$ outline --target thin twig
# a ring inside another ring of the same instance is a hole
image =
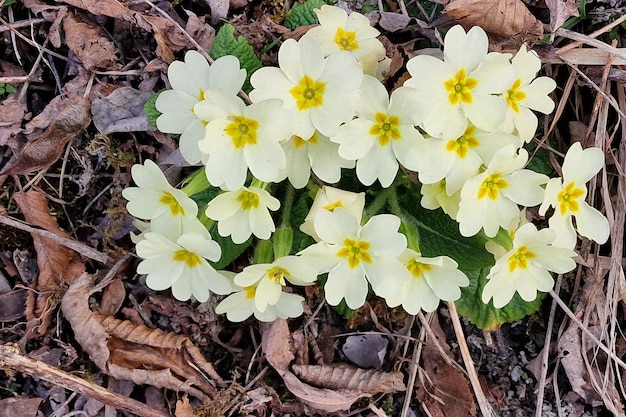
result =
[[[102,403],[118,409],[127,411],[143,417],[169,417],[169,414],[156,409],[150,406],[120,394],[111,391],[47,364],[44,362],[30,358],[21,354],[18,348],[13,345],[0,345],[0,368],[7,368],[39,378],[97,400]]]
[[[104,264],[106,264],[109,260],[109,256],[81,242],[63,237],[46,230],[33,227],[23,222],[3,214],[0,214],[0,223],[28,232],[28,233],[40,235],[41,237],[51,239],[58,243],[75,251],[80,254]]]
[[[455,306],[454,302],[448,302],[448,308],[459,347],[473,390],[483,417],[495,417],[498,416],[484,394],[476,371],[473,362],[463,331],[458,313]]]

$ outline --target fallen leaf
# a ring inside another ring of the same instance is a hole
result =
[[[368,394],[387,393],[406,390],[403,380],[403,374],[400,372],[386,372],[368,369],[368,370],[354,367],[344,364],[337,365],[292,365],[292,369],[297,376],[305,382],[314,386],[336,390],[353,390]]]
[[[59,301],[55,298],[59,295],[62,282],[70,283],[83,272],[85,267],[76,252],[58,243],[52,239],[43,237],[32,232],[39,273],[36,280],[32,282],[28,296],[26,308],[27,326],[27,334],[44,335],[54,314],[54,309]],[[24,216],[25,220],[32,225],[40,227],[61,237],[71,239],[71,236],[59,227],[55,219],[51,216],[45,195],[38,191],[31,190],[14,194],[15,200]]]
[[[142,92],[130,87],[120,87],[104,98],[93,100],[91,110],[94,124],[100,133],[130,132],[137,131],[147,131],[150,127],[147,116],[143,110],[144,104],[154,94],[151,92]]]
[[[54,0],[58,3],[65,3],[86,11],[97,16],[105,16],[129,22],[138,26],[147,32],[152,33],[157,45],[157,55],[167,62],[172,62],[174,59],[174,52],[184,49],[191,49],[195,47],[189,40],[173,22],[160,16],[152,16],[129,8],[117,0]]]
[[[188,397],[186,395],[182,397],[184,398],[178,400],[176,404],[175,413],[175,417],[195,417],[192,406],[190,405]]]
[[[444,7],[444,13],[467,28],[474,26],[480,26],[486,31],[500,37],[518,39],[520,43],[524,41],[535,41],[543,35],[543,25],[529,11],[524,3],[520,0],[452,0]]]
[[[6,398],[0,400],[0,417],[13,417],[17,416],[22,417],[36,417],[39,407],[39,406],[43,399],[41,398]]]
[[[211,11],[211,23],[214,24],[218,23],[221,20],[226,19],[229,10],[230,2],[229,0],[203,0],[209,7]]]
[[[123,303],[126,296],[124,284],[120,279],[114,279],[104,288],[102,298],[100,312],[104,315],[115,315],[118,311]]]
[[[388,340],[377,333],[349,336],[342,348],[343,352],[350,361],[361,367],[365,368],[372,367],[378,369],[382,367],[387,350]]]
[[[27,295],[27,290],[23,289],[17,289],[10,292],[0,294],[0,323],[13,321],[25,315],[25,306]]]
[[[189,338],[157,329],[151,329],[143,325],[136,325],[127,320],[123,321],[91,311],[89,307],[89,297],[93,284],[94,278],[88,274],[84,274],[68,288],[62,300],[62,311],[72,328],[76,339],[90,358],[103,372],[116,378],[130,380],[137,384],[148,384],[157,387],[186,392],[205,401],[215,396],[216,392],[212,383],[206,380],[207,375],[217,383],[223,383],[222,379]]]
[[[89,124],[91,120],[88,109],[89,101],[82,97],[65,100],[65,107],[50,124],[43,134],[32,139],[24,145],[15,158],[4,167],[0,174],[19,175],[36,171],[47,168],[59,159],[66,145],[85,129]]]
[[[418,385],[416,396],[428,409],[433,416],[452,417],[465,417],[476,416],[477,411],[469,381],[461,370],[451,365],[442,357],[442,353],[451,357],[450,349],[445,340],[445,334],[440,326],[435,315],[430,325],[444,352],[439,351],[432,340],[428,337],[422,353],[422,365],[426,383]]]
[[[282,319],[276,319],[275,321],[264,327],[262,338],[262,347],[268,362],[282,378],[288,390],[302,402],[313,408],[324,412],[331,413],[349,409],[353,403],[363,396],[368,398],[369,394],[352,390],[340,389],[336,390],[317,388],[302,382],[298,377],[289,370],[289,364],[295,357],[290,349],[290,335],[288,326],[286,321]]]
[[[22,131],[21,124],[25,117],[26,113],[25,109],[12,95],[0,102],[0,146],[5,146],[10,137],[19,133]]]
[[[65,36],[65,42],[70,50],[76,55],[86,69],[90,70],[99,69],[107,69],[111,70],[119,68],[119,64],[117,63],[116,50],[114,43],[106,37],[102,35],[99,29],[86,23],[80,22],[73,14],[68,13],[63,20],[63,28]]]
[[[565,21],[571,17],[575,17],[579,16],[578,3],[576,0],[545,0],[546,5],[550,11],[550,31],[554,32],[565,23]]]
[[[411,21],[411,17],[400,13],[392,12],[386,12],[374,11],[367,16],[376,24],[377,23],[382,28],[390,32],[394,32],[405,29]]]

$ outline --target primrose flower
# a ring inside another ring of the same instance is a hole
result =
[[[140,219],[151,220],[150,229],[158,229],[160,233],[170,236],[179,236],[183,227],[182,221],[196,218],[198,210],[197,204],[182,191],[170,185],[160,168],[152,160],[146,160],[143,165],[135,164],[131,169],[131,174],[138,187],[130,187],[123,190],[121,195],[128,200],[127,209],[130,214]]]
[[[358,61],[366,57],[371,57],[378,61],[384,59],[386,55],[385,47],[377,38],[381,33],[371,26],[369,19],[360,13],[354,12],[349,14],[344,10],[338,7],[328,5],[324,5],[319,9],[315,9],[320,25],[309,30],[305,35],[314,39],[322,48],[324,55],[328,56],[334,52],[341,51],[347,51],[352,53]]]
[[[433,258],[427,258],[411,249],[406,249],[399,257],[400,261],[411,274],[412,278],[404,284],[404,291],[402,297],[397,302],[410,314],[415,315],[422,309],[427,312],[433,312],[439,304],[440,300],[449,301],[458,300],[461,296],[460,287],[465,287],[469,285],[469,280],[458,268],[458,264],[446,255]]]
[[[275,305],[279,300],[283,294],[283,289],[287,281],[295,285],[310,285],[314,283],[317,278],[317,270],[297,256],[287,256],[277,259],[274,263],[268,264],[255,264],[247,267],[235,276],[234,281],[236,285],[247,288],[252,287],[256,288],[254,299],[256,309],[262,312],[270,305]]]
[[[503,123],[499,128],[506,132],[511,132],[515,130],[522,140],[529,142],[535,134],[538,123],[537,117],[531,110],[535,110],[548,115],[553,111],[555,104],[548,94],[556,88],[556,83],[551,77],[535,77],[541,66],[541,61],[535,52],[527,49],[526,45],[522,45],[520,49],[512,59],[512,67],[515,73],[514,80],[507,89],[503,96],[507,104],[507,112]]]
[[[583,150],[580,143],[576,142],[571,146],[566,155],[562,168],[562,178],[554,178],[549,181],[546,187],[544,200],[540,207],[539,214],[544,215],[549,207],[554,207],[554,213],[549,219],[549,226],[556,234],[554,245],[574,249],[576,242],[576,232],[601,244],[606,242],[610,232],[608,220],[601,213],[586,202],[587,190],[586,183],[601,170],[604,165],[604,154],[600,148],[588,148]],[[576,228],[574,228],[572,218],[576,220]]]
[[[502,308],[510,302],[516,291],[524,301],[533,301],[537,295],[537,291],[547,292],[553,288],[554,281],[549,271],[557,273],[565,273],[574,269],[577,263],[571,258],[577,255],[574,251],[552,244],[555,236],[553,231],[549,229],[538,230],[534,224],[526,223],[516,231],[513,241],[513,248],[502,257],[497,260],[487,276],[488,281],[483,290],[482,301],[487,304],[493,297],[494,308]]]
[[[363,71],[356,65],[353,55],[346,51],[335,52],[325,59],[319,44],[309,37],[304,37],[298,41],[287,39],[281,46],[278,54],[279,68],[271,67],[260,68],[252,76],[250,80],[255,89],[249,94],[253,102],[274,98],[281,99],[286,107],[294,112],[294,134],[303,138],[310,138],[316,129],[325,136],[333,136],[341,123],[351,120],[353,116],[353,107],[349,95],[360,85]]]
[[[229,190],[239,190],[245,183],[248,169],[258,179],[265,182],[272,182],[277,180],[280,170],[284,168],[286,163],[285,155],[279,142],[291,136],[291,113],[283,108],[280,100],[267,100],[246,106],[242,100],[235,96],[229,96],[216,92],[207,92],[205,101],[197,104],[195,108],[198,114],[215,113],[217,105],[225,114],[212,119],[205,128],[207,134],[198,144],[200,150],[208,156],[205,166],[206,176],[209,182],[216,187],[223,187]]]
[[[431,210],[435,210],[440,207],[451,219],[456,219],[459,207],[460,199],[460,190],[449,196],[446,191],[446,180],[442,180],[433,184],[422,184],[420,192],[422,196],[420,203],[423,207]]]
[[[357,223],[360,224],[365,204],[365,193],[355,193],[328,186],[323,186],[316,194],[314,201],[309,212],[300,228],[301,231],[314,238],[318,242],[321,240],[315,231],[314,226],[314,221],[318,213],[322,211],[332,211],[337,208],[341,208],[345,210],[357,219]]]
[[[344,209],[338,208],[332,211],[321,211],[315,218],[314,227],[321,241],[303,250],[300,254],[303,260],[317,267],[319,273],[328,272],[328,278],[324,287],[326,299],[330,305],[337,305],[343,298],[350,309],[360,308],[364,303],[367,295],[369,282],[376,295],[392,300],[399,299],[403,290],[402,284],[410,279],[410,274],[397,258],[406,248],[407,241],[405,236],[398,232],[401,220],[393,215],[385,214],[373,216],[362,228],[356,218]]]
[[[278,318],[286,319],[300,316],[303,312],[303,304],[304,298],[298,295],[282,291],[276,303],[267,305],[264,311],[257,310],[255,302],[257,287],[251,286],[243,288],[233,284],[234,292],[224,299],[216,306],[215,311],[218,314],[225,314],[230,322],[241,322],[245,320],[253,314],[257,320],[264,322],[271,322]]]
[[[252,186],[248,188],[244,187],[237,191],[228,191],[219,195],[209,202],[205,212],[206,216],[218,222],[218,232],[222,237],[230,236],[234,243],[243,243],[253,234],[260,239],[268,239],[275,230],[275,226],[268,210],[276,211],[280,206],[280,202],[266,191],[260,188]]]
[[[528,160],[528,154],[525,149],[520,149],[517,155],[515,146],[509,145],[496,153],[487,168],[484,172],[469,179],[461,190],[461,199],[456,219],[460,224],[460,231],[463,236],[472,236],[479,232],[481,228],[488,237],[494,237],[501,226],[508,230],[512,223],[519,219],[520,210],[518,204],[528,207],[540,204],[543,199],[544,191],[541,186],[549,181],[547,176],[522,168]]]
[[[451,195],[459,191],[466,181],[478,173],[481,166],[490,162],[496,152],[503,147],[510,145],[521,146],[521,141],[515,136],[497,131],[492,133],[481,130],[469,124],[461,136],[451,139],[444,139],[432,137],[425,140],[425,151],[413,155],[413,160],[421,183],[426,184],[433,184],[445,179],[446,193]]]
[[[415,56],[408,61],[407,69],[412,77],[403,84],[419,91],[420,104],[419,109],[427,112],[422,127],[431,136],[453,138],[462,135],[467,127],[467,120],[482,130],[493,131],[503,122],[506,112],[506,103],[496,95],[504,93],[512,81],[512,72],[509,55],[494,53],[487,55],[488,39],[483,29],[475,26],[466,33],[458,24],[448,31],[444,40],[444,61],[428,55]]]
[[[365,75],[360,88],[355,94],[354,100],[357,118],[339,127],[336,135],[330,140],[339,144],[339,156],[345,159],[357,161],[356,166],[357,177],[365,185],[371,185],[377,178],[383,187],[388,187],[394,180],[399,167],[398,161],[410,169],[415,169],[414,163],[416,156],[423,152],[425,147],[424,138],[414,126],[421,122],[420,113],[415,111],[418,92],[405,86],[395,90],[390,97],[382,83],[373,77]]]
[[[172,89],[161,92],[155,103],[155,108],[163,114],[157,118],[156,125],[159,130],[166,133],[181,134],[179,145],[182,156],[192,165],[201,161],[202,155],[197,146],[197,142],[204,137],[204,123],[210,120],[201,119],[194,111],[195,104],[203,100],[206,90],[218,90],[230,95],[235,96],[241,88],[246,78],[246,71],[240,68],[239,60],[233,56],[226,56],[218,58],[211,66],[201,54],[195,51],[188,51],[185,55],[184,62],[178,61],[172,62],[168,69],[168,76]]]
[[[310,176],[312,170],[318,178],[327,183],[336,183],[341,179],[341,168],[354,168],[355,164],[354,161],[349,161],[342,158],[338,155],[338,149],[339,145],[330,141],[331,140],[316,130],[311,137],[305,140],[298,136],[292,136],[291,139],[281,144],[286,156],[286,166],[280,173],[279,178],[287,177],[294,188],[299,189],[304,187],[308,183]]]
[[[202,233],[191,232],[180,235],[177,240],[173,241],[158,233],[146,232],[143,239],[136,244],[136,254],[144,260],[137,267],[137,273],[147,275],[146,282],[147,286],[158,291],[171,287],[172,293],[176,299],[183,301],[187,300],[192,296],[200,302],[207,301],[211,291],[218,294],[227,294],[231,292],[231,286],[228,280],[214,269],[207,260],[215,262],[221,258],[221,250],[219,245]]]

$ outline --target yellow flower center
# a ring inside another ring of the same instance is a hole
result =
[[[343,205],[341,201],[339,200],[336,201],[327,205],[323,207],[325,210],[332,211],[336,208],[343,207]]]
[[[432,265],[426,264],[420,262],[415,259],[412,259],[407,262],[405,266],[408,271],[412,274],[414,279],[419,279],[423,277],[423,271],[429,271],[432,269]]]
[[[449,152],[456,152],[460,159],[465,158],[468,153],[470,149],[475,148],[479,146],[479,142],[475,135],[476,128],[473,126],[468,126],[463,135],[458,138],[454,140],[449,141],[446,145],[446,150]]]
[[[296,148],[299,148],[307,143],[309,143],[315,145],[318,143],[317,133],[314,133],[308,140],[304,140],[302,137],[295,135],[294,138],[294,144]]]
[[[343,247],[337,252],[337,256],[340,257],[346,258],[350,268],[356,268],[361,262],[370,263],[372,262],[372,258],[368,251],[370,244],[369,242],[359,241],[347,238],[343,241]]]
[[[528,269],[528,260],[536,257],[536,253],[529,250],[526,246],[522,246],[516,250],[514,254],[509,257],[508,262],[509,268],[509,272],[513,272],[516,268]]]
[[[478,80],[471,78],[467,78],[467,73],[465,69],[459,69],[452,79],[445,81],[444,86],[447,92],[449,93],[448,98],[451,105],[456,105],[460,102],[467,103],[472,103],[472,97],[471,90],[475,88],[478,84]]]
[[[377,137],[380,145],[385,147],[392,139],[396,140],[401,138],[401,134],[398,128],[400,121],[399,117],[395,116],[390,116],[379,111],[375,116],[376,123],[372,125],[368,133]]]
[[[177,262],[183,262],[188,266],[186,267],[192,268],[200,264],[201,264],[201,258],[196,254],[185,249],[181,249],[173,253],[173,260]]]
[[[496,200],[499,194],[499,191],[506,188],[509,184],[503,179],[501,174],[492,174],[484,180],[479,188],[478,193],[478,198],[481,199],[486,196],[492,200]]]
[[[280,284],[281,286],[285,286],[286,284],[285,280],[285,276],[291,276],[288,270],[283,268],[279,266],[275,266],[267,270],[267,276],[270,280]]]
[[[309,75],[304,75],[298,84],[290,90],[291,95],[295,98],[297,107],[301,111],[307,110],[313,107],[317,107],[323,105],[323,96],[326,86],[326,84],[322,82],[313,80]]]
[[[249,210],[253,208],[258,208],[259,204],[259,196],[252,192],[245,190],[240,192],[236,199],[236,200],[240,202],[243,210]]]
[[[338,28],[335,36],[334,41],[338,46],[341,50],[354,51],[360,47],[356,41],[356,31],[346,31],[342,28]]]
[[[225,129],[226,134],[231,137],[234,147],[240,149],[247,145],[253,145],[257,143],[257,137],[258,121],[241,116],[231,117],[234,121],[227,125]]]
[[[173,216],[184,216],[185,214],[184,208],[183,208],[172,194],[168,192],[164,191],[163,194],[159,200],[159,202],[165,205],[169,206],[170,211]]]
[[[519,90],[521,83],[521,79],[517,79],[513,84],[507,91],[505,95],[506,103],[507,101],[508,106],[516,112],[519,112],[520,109],[519,102],[526,98],[526,94],[522,91]]]
[[[255,297],[256,293],[256,286],[250,286],[244,288],[245,294],[246,299],[252,299]]]
[[[576,188],[575,183],[571,182],[560,191],[557,197],[557,202],[558,200],[561,215],[565,215],[568,211],[577,212],[579,209],[579,201],[585,194],[585,190],[581,188]]]

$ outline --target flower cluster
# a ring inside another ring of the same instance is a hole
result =
[[[300,316],[304,299],[289,285],[308,286],[324,275],[324,296],[331,306],[344,301],[350,309],[362,307],[369,292],[385,299],[389,307],[402,306],[409,314],[435,310],[441,301],[456,301],[470,281],[449,256],[424,257],[412,222],[397,204],[389,204],[392,214],[383,213],[380,205],[366,208],[365,194],[318,185],[339,183],[345,170],[353,169],[363,187],[379,183],[383,190],[393,190],[411,170],[421,184],[421,204],[428,209],[442,208],[457,223],[462,236],[485,235],[495,260],[481,299],[500,309],[517,293],[528,302],[554,285],[550,272],[563,273],[574,269],[576,233],[602,243],[608,239],[608,220],[585,202],[586,184],[603,166],[602,150],[573,145],[564,160],[562,178],[551,179],[525,167],[530,156],[523,146],[534,138],[538,122],[534,111],[549,114],[555,106],[549,95],[557,85],[549,77],[537,77],[541,60],[523,45],[515,55],[489,52],[487,34],[477,26],[467,32],[459,25],[446,32],[442,59],[419,54],[406,63],[410,78],[390,94],[382,82],[390,61],[367,17],[327,5],[316,12],[321,25],[309,30],[300,40],[288,39],[279,47],[277,67],[264,67],[251,74],[249,103],[237,96],[246,76],[235,57],[226,56],[209,65],[199,53],[191,51],[169,67],[168,76],[172,89],[159,94],[157,127],[163,132],[180,134],[180,153],[191,164],[203,163],[201,174],[205,187],[220,191],[198,214],[198,206],[186,193],[171,186],[153,161],[134,166],[132,174],[137,186],[123,191],[129,213],[150,223],[142,225],[142,234],[135,238],[140,262],[138,272],[147,275],[146,285],[158,291],[171,287],[175,298],[206,300],[211,292],[227,296],[215,309],[235,322],[254,316],[261,321]],[[237,274],[212,269],[211,263],[220,260],[221,249],[206,230],[215,221],[217,234],[243,246],[258,238],[254,262]],[[308,247],[292,248],[289,220],[294,194],[306,187],[315,198],[300,230],[310,237]],[[524,207],[540,206],[540,215],[552,212],[547,229],[540,230],[524,220]],[[279,183],[291,190],[282,202],[276,197]],[[276,234],[275,214],[281,215],[284,234]],[[509,240],[496,239],[506,230]]]

